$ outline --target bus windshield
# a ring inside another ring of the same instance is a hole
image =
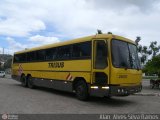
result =
[[[138,56],[137,49],[136,45],[126,42],[120,40],[112,39],[112,62],[114,67],[121,68],[137,69],[140,69],[140,65]]]

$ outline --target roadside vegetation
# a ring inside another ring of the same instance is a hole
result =
[[[0,71],[5,71],[6,69],[10,69],[11,68],[12,60],[12,55],[4,54],[0,54]]]
[[[139,44],[139,41],[142,39],[139,37],[138,36],[136,42],[138,46],[138,50],[140,58],[142,65],[143,74],[144,72],[145,74],[147,76],[142,78],[154,79],[158,77],[159,79],[160,77],[160,51],[159,53],[160,49],[160,45],[157,44],[157,41],[155,41],[151,42],[149,46],[143,46]]]

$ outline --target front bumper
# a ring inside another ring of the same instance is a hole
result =
[[[140,85],[136,86],[124,86],[126,87],[122,86],[111,86],[110,89],[110,95],[117,96],[125,96],[140,92],[142,90],[142,86]]]
[[[136,93],[140,92],[142,90],[142,86],[141,85],[133,86],[116,86],[111,85],[107,86],[90,86],[90,95],[93,96],[101,97],[108,96],[126,96]]]

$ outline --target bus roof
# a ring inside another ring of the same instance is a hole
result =
[[[27,49],[13,53],[15,54],[19,54],[33,51],[46,49],[60,46],[72,44],[77,43],[88,41],[91,41],[93,39],[101,39],[112,38],[119,39],[123,41],[129,42],[133,44],[134,44],[136,43],[131,40],[121,36],[110,34],[98,34],[90,36],[74,39],[65,41],[51,44],[41,46],[33,48]]]

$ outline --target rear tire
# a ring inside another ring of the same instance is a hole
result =
[[[78,84],[77,82],[75,90],[76,92],[76,96],[79,100],[83,100],[83,101],[88,99],[89,95],[88,91],[88,87],[86,83],[87,82],[82,81],[78,81]]]
[[[33,80],[31,76],[28,76],[28,80],[27,78],[28,83],[28,87],[32,89],[36,88],[35,87],[34,82],[33,84]]]
[[[27,81],[25,75],[22,75],[21,78],[21,84],[23,87],[27,87]]]

